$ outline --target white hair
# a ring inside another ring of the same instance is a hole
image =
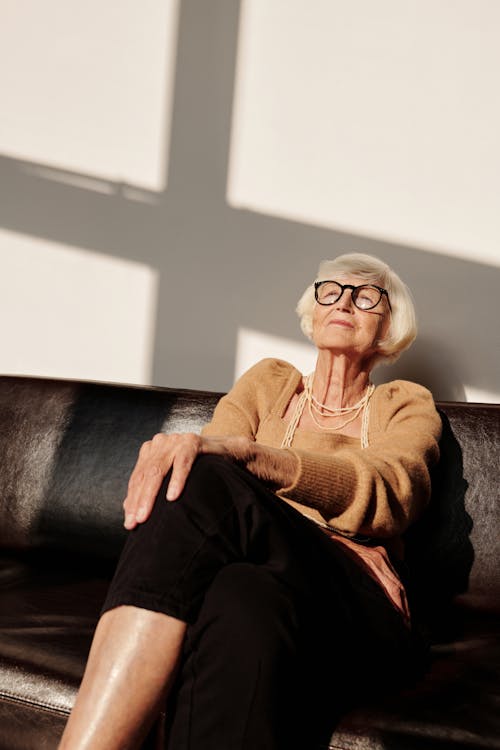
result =
[[[365,282],[378,285],[387,290],[391,308],[390,325],[386,337],[377,344],[379,353],[375,360],[388,362],[396,360],[402,352],[410,346],[416,337],[417,329],[415,310],[411,294],[408,288],[395,272],[383,261],[371,255],[358,253],[352,253],[339,256],[332,260],[324,260],[320,264],[316,281],[335,280],[347,275],[357,276]],[[314,282],[305,291],[299,300],[296,310],[299,316],[302,330],[307,337],[311,339],[313,331],[313,312],[315,305]]]

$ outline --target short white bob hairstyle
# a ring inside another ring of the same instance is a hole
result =
[[[378,343],[379,354],[374,361],[381,363],[387,363],[395,361],[403,351],[409,347],[415,339],[417,332],[415,309],[409,289],[399,277],[385,262],[371,255],[358,253],[351,253],[338,256],[332,260],[324,260],[320,264],[316,281],[329,280],[340,280],[346,276],[357,276],[362,282],[378,285],[387,290],[392,310],[391,321],[387,336]],[[302,330],[308,338],[312,340],[313,330],[313,311],[316,304],[313,283],[305,291],[299,301],[296,310],[299,316]]]

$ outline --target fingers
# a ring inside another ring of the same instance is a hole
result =
[[[137,482],[133,486],[135,500],[134,504],[135,508],[135,522],[142,523],[149,517],[156,497],[160,488],[164,475],[169,470],[166,464],[163,471],[160,462],[156,463],[152,463],[148,462],[143,471],[138,472]]]
[[[172,472],[165,498],[169,501],[174,501],[178,499],[184,488],[187,478],[198,452],[199,451],[189,450],[186,452],[181,452],[175,456],[172,466]]]
[[[201,446],[202,440],[199,435],[189,434],[176,435],[175,447],[175,451],[173,452],[171,465],[172,471],[171,477],[167,488],[166,497],[167,501],[173,501],[177,500],[184,488],[188,475],[197,456],[201,451]]]
[[[176,500],[182,492],[188,475],[194,461],[199,452],[201,439],[197,435],[191,434],[181,435],[175,434],[167,435],[160,433],[141,447],[136,465],[130,477],[127,496],[123,504],[125,516],[124,527],[130,529],[143,522],[149,517],[162,482],[168,472],[172,467],[172,474],[167,491],[167,500]]]

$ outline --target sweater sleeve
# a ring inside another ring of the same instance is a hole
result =
[[[212,419],[202,430],[202,436],[243,436],[254,440],[260,423],[268,415],[284,385],[296,370],[288,363],[281,360],[268,358],[260,361],[243,374],[237,381],[229,393],[222,397],[215,408]]]
[[[367,449],[347,447],[331,453],[322,453],[291,449],[298,459],[299,467],[293,484],[281,489],[278,494],[296,502],[316,509],[326,522],[347,533],[359,533],[374,537],[388,538],[402,533],[418,516],[429,501],[430,493],[430,467],[437,461],[439,454],[438,442],[441,432],[441,421],[429,390],[415,384],[397,380],[383,391],[380,428]]]

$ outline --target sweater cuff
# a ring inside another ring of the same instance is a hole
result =
[[[298,467],[293,482],[289,485],[280,489],[278,494],[299,503],[317,509],[325,519],[330,519],[339,515],[351,504],[356,488],[356,472],[349,462],[337,457],[323,455],[300,450],[288,449],[297,459]]]

